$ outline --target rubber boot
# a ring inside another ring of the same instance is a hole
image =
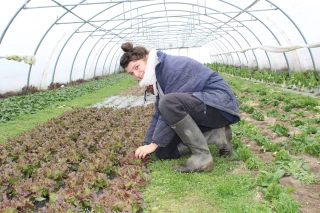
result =
[[[180,154],[180,156],[184,156],[191,153],[191,151],[188,146],[184,145],[183,143],[179,143],[177,146],[177,148]]]
[[[233,155],[232,154],[232,142],[231,144],[232,137],[232,133],[231,129],[229,125],[226,126],[221,128],[215,129],[213,129],[203,134],[206,139],[208,144],[215,144],[219,150],[219,152],[220,156],[224,157]]]
[[[181,139],[186,146],[189,147],[192,153],[191,157],[183,164],[176,165],[172,168],[181,172],[195,172],[212,171],[213,167],[213,159],[207,144],[207,142],[201,131],[190,115],[188,115],[176,124],[172,126],[174,130]]]
[[[228,126],[216,129],[213,129],[207,132],[203,133],[204,137],[206,138],[207,142],[208,145],[213,144],[215,144],[219,150],[219,152],[220,156],[224,157],[231,156],[232,154],[232,142],[231,144],[232,136],[232,132],[230,127],[228,124]],[[184,145],[183,143],[179,143],[177,147],[180,154],[182,156],[192,153],[188,146]]]

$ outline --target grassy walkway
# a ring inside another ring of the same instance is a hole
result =
[[[176,160],[156,160],[148,165],[148,168],[152,170],[151,177],[151,184],[148,185],[144,193],[144,201],[148,204],[144,212],[161,213],[165,212],[184,213],[193,213],[197,212],[206,213],[219,213],[226,212],[230,213],[241,212],[247,212],[258,213],[270,212],[270,210],[264,202],[260,202],[257,188],[255,182],[256,180],[249,171],[247,171],[239,165],[239,161],[235,161],[230,158],[223,158],[219,157],[218,150],[213,146],[209,146],[214,159],[214,171],[207,173],[195,173],[191,174],[185,173],[178,173],[172,170],[172,166],[179,163],[183,163],[188,157]]]

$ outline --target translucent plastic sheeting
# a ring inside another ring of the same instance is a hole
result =
[[[280,70],[320,70],[320,48],[308,48],[308,44],[320,43],[320,31],[316,24],[320,19],[319,11],[320,7],[320,2],[312,0],[284,0],[280,1],[262,0],[115,0],[20,0],[11,1],[0,0],[0,57],[0,93],[19,90],[23,87],[33,85],[45,90],[53,82],[64,83],[79,79],[89,79],[97,76],[113,74],[122,71],[119,66],[119,60],[123,52],[120,47],[122,43],[129,41],[137,45],[160,49],[170,54],[190,56],[203,63],[221,63],[252,68]],[[36,57],[36,64],[32,65],[12,60],[4,60],[7,55],[32,55]],[[299,46],[306,47],[287,52],[274,53],[266,49],[255,49],[262,46],[271,46],[277,48],[292,46]],[[250,49],[242,53],[236,50]]]
[[[302,48],[318,48],[320,47],[320,43],[315,43],[313,44],[309,44],[301,46],[296,45],[294,46],[279,46],[281,47],[275,46],[268,46],[270,45],[265,46],[261,46],[248,48],[240,50],[231,51],[231,52],[222,53],[214,55],[214,56],[221,55],[228,55],[232,53],[241,52],[239,53],[244,53],[250,50],[253,50],[258,49],[263,50],[269,52],[279,53],[288,52]]]

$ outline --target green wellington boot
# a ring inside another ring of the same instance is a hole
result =
[[[176,165],[172,168],[181,172],[195,172],[212,171],[213,167],[213,159],[207,144],[207,142],[203,134],[199,128],[190,115],[188,115],[176,124],[172,126],[173,130],[176,132],[183,142],[191,151],[192,155],[184,164]]]
[[[232,142],[231,144],[232,137],[232,133],[231,129],[229,125],[226,126],[221,128],[215,129],[209,131],[204,133],[204,137],[206,138],[208,144],[215,144],[219,150],[220,156],[224,157],[233,155],[232,154]]]
[[[203,134],[207,141],[207,144],[214,144],[218,147],[220,155],[220,156],[224,157],[233,155],[232,154],[232,142],[231,144],[232,136],[232,132],[230,127],[228,124],[228,126],[216,129],[213,129],[207,132],[203,133]],[[182,156],[192,153],[188,146],[184,145],[183,143],[179,143],[177,147],[180,154]]]

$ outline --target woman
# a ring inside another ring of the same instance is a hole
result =
[[[122,44],[121,48],[125,52],[120,59],[120,64],[123,69],[139,81],[140,87],[152,85],[156,96],[155,110],[148,128],[144,141],[144,145],[139,147],[135,152],[136,158],[143,158],[150,153],[155,152],[156,156],[161,159],[171,159],[178,158],[189,153],[192,153],[191,157],[183,164],[173,166],[174,169],[181,172],[194,172],[211,171],[213,168],[213,160],[207,144],[215,143],[220,151],[220,155],[224,156],[231,155],[232,151],[231,138],[232,134],[229,125],[238,122],[240,118],[238,102],[229,86],[217,72],[213,71],[197,61],[187,57],[181,56],[171,56],[161,51],[153,50],[149,51],[145,48],[141,46],[134,47],[130,42]]]

